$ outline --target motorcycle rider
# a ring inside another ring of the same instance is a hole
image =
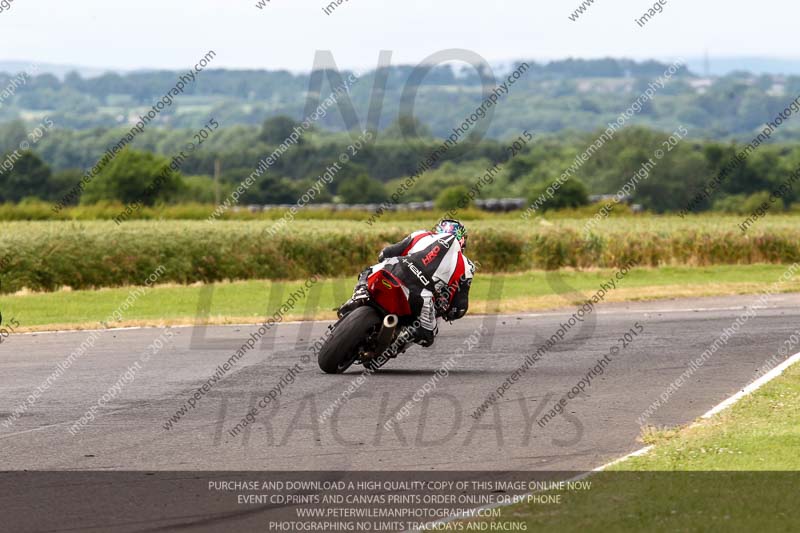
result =
[[[462,318],[468,310],[469,291],[474,273],[474,265],[463,253],[467,245],[467,229],[461,222],[451,219],[442,219],[432,231],[419,230],[411,234],[401,241],[383,249],[378,258],[381,262],[361,272],[352,298],[339,309],[339,318],[365,303],[369,297],[366,281],[372,273],[385,269],[401,281],[409,290],[408,298],[412,311],[417,318],[414,325],[405,332],[409,339],[425,347],[431,347],[438,332],[437,319],[443,316],[448,322]]]

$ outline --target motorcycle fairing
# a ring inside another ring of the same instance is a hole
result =
[[[411,315],[411,307],[409,301],[410,290],[396,277],[386,270],[378,270],[369,276],[367,282],[367,287],[374,302],[389,314],[394,314],[400,317]]]

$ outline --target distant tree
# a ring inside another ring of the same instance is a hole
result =
[[[175,197],[175,201],[179,203],[195,202],[206,203],[214,203],[216,198],[215,191],[215,184],[213,178],[209,176],[198,175],[192,176],[184,176],[183,179],[184,186],[178,191]],[[221,188],[220,192],[225,198],[229,192],[230,187],[225,183],[225,188]]]
[[[388,138],[397,138],[395,139],[406,138],[413,139],[418,137],[423,138],[430,138],[432,135],[430,128],[421,121],[410,115],[400,115],[397,120],[390,124],[383,133],[382,135]]]
[[[14,152],[3,157],[2,161],[11,168],[4,171],[0,167],[0,200],[4,202],[17,202],[27,197],[37,197],[42,198],[46,193],[48,182],[51,177],[51,170],[35,153],[28,151]]]
[[[382,183],[369,177],[367,174],[362,174],[347,179],[341,183],[338,189],[338,193],[342,201],[349,204],[366,203],[378,203],[386,200],[388,196]]]
[[[541,208],[542,211],[583,206],[589,204],[587,187],[579,179],[572,177],[565,182],[557,189],[553,188],[551,182],[544,182],[532,187],[528,196],[528,204],[535,204],[543,194],[547,200]],[[549,199],[548,188],[552,187],[553,197]]]
[[[264,121],[259,138],[262,141],[274,145],[282,143],[292,134],[294,129],[299,125],[289,117],[285,116],[275,116]],[[302,136],[298,139],[298,144],[303,144]]]
[[[82,88],[83,80],[80,74],[74,70],[69,72],[68,72],[64,78],[64,86],[80,90]]]
[[[177,172],[171,170],[169,166],[170,162],[166,158],[145,152],[140,152],[126,148],[112,161],[106,165],[96,177],[87,185],[81,197],[81,203],[93,203],[103,200],[115,200],[124,203],[139,201],[146,205],[152,205],[158,201],[169,201],[183,185],[181,175]]]
[[[220,181],[223,183],[238,185],[242,182],[253,172],[253,168],[249,167],[236,167],[232,168],[225,168],[221,174]]]
[[[298,200],[307,189],[300,183],[289,179],[271,175],[267,175],[259,178],[256,184],[249,188],[243,197],[242,202],[246,203],[261,204],[295,204]]]
[[[355,180],[364,176],[370,176],[370,174],[364,166],[351,161],[341,167],[336,174],[335,179],[331,182],[330,186],[334,192],[338,194],[341,186],[353,180]]]
[[[642,205],[645,209],[659,213],[682,210],[691,202],[695,211],[700,211],[709,208],[707,201],[698,202],[694,198],[710,174],[708,170],[708,163],[699,150],[695,150],[687,144],[682,144],[673,149],[670,155],[669,164],[662,162],[651,170],[648,178],[640,180],[633,195],[634,202]],[[628,180],[632,174],[625,174],[623,179]]]
[[[713,205],[714,210],[728,213],[745,214],[749,214],[765,205],[769,205],[770,192],[766,191],[762,191],[748,195],[743,194],[731,195],[723,197],[715,201]],[[777,204],[774,206],[776,210],[783,208],[783,204]]]
[[[0,153],[12,152],[19,147],[21,141],[25,140],[28,132],[28,128],[22,120],[16,120],[4,125],[0,130]]]
[[[453,209],[461,209],[469,207],[473,204],[473,200],[468,197],[469,189],[463,185],[458,185],[444,188],[436,197],[435,204],[436,208],[439,210],[445,211]]]
[[[83,171],[79,169],[66,169],[53,174],[49,182],[47,189],[40,196],[40,198],[53,201],[59,201],[76,185],[80,182],[84,175]],[[77,202],[78,198],[75,198],[75,203]]]

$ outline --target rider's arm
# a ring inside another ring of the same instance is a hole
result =
[[[472,280],[463,277],[459,280],[458,289],[445,316],[445,318],[449,321],[457,320],[461,318],[467,313],[469,304],[469,292]]]
[[[469,302],[469,292],[474,272],[474,265],[467,258],[462,256],[465,266],[465,273],[459,280],[456,293],[445,316],[447,320],[451,321],[460,319],[467,313]]]
[[[405,255],[406,251],[410,248],[419,237],[423,236],[430,232],[424,231],[418,231],[411,234],[400,242],[388,246],[383,249],[379,255],[378,260],[383,261],[389,258]]]

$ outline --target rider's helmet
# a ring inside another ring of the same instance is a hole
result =
[[[434,230],[434,233],[439,234],[451,234],[457,239],[461,246],[462,250],[466,249],[467,243],[467,229],[462,223],[457,220],[451,219],[442,219],[437,225]]]

